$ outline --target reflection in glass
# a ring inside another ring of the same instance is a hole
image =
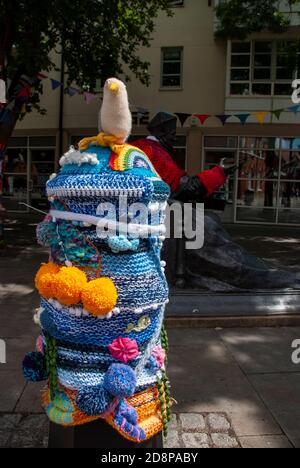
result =
[[[240,147],[243,148],[251,148],[266,149],[264,150],[270,149],[274,149],[276,146],[276,138],[260,137],[240,137]]]
[[[300,209],[300,179],[299,181],[291,182],[282,182],[280,185],[280,200],[279,207],[282,208],[293,208]]]
[[[264,207],[269,208],[276,207],[277,203],[277,191],[278,185],[277,181],[264,180],[260,179],[253,179],[250,175],[248,178],[240,179],[238,182],[238,198],[237,203],[239,206],[256,207]]]

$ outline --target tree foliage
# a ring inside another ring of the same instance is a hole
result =
[[[269,30],[276,33],[284,33],[290,24],[290,16],[280,11],[279,6],[280,2],[277,0],[229,0],[223,3],[220,3],[216,9],[216,14],[219,21],[219,25],[216,32],[217,38],[246,39],[250,34],[264,30]],[[300,0],[287,0],[291,10],[294,5],[300,4]]]
[[[62,47],[67,73],[67,84],[76,83],[80,88],[94,90],[97,79],[104,79],[112,75],[119,75],[128,70],[138,77],[145,84],[149,83],[148,63],[139,56],[139,46],[149,46],[157,15],[161,11],[166,11],[170,15],[169,0],[20,0],[0,0],[0,77],[11,83],[16,82],[23,73],[32,78],[43,70],[49,72],[57,67],[53,58],[53,49],[60,54]],[[39,107],[39,96],[42,91],[42,83],[38,81],[33,85],[29,101],[26,106],[27,111]]]

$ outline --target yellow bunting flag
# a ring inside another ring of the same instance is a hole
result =
[[[265,123],[267,117],[269,113],[267,112],[258,112],[254,113],[254,114],[256,118],[261,124]]]

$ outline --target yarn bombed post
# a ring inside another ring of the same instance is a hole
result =
[[[161,432],[166,433],[171,414],[169,384],[166,374],[167,339],[163,326],[165,305],[168,301],[168,288],[160,255],[165,230],[164,223],[169,187],[158,175],[146,155],[140,150],[125,143],[131,131],[131,119],[126,88],[122,82],[114,78],[106,81],[100,119],[101,134],[81,140],[78,150],[72,147],[60,160],[61,170],[48,181],[46,189],[51,206],[49,214],[38,227],[37,234],[39,243],[50,248],[49,262],[41,266],[34,281],[41,296],[41,305],[34,318],[41,327],[41,333],[37,341],[36,350],[25,357],[23,364],[24,375],[28,381],[47,381],[42,394],[42,403],[51,422],[50,446],[86,446],[92,443],[95,447],[136,446],[161,446]],[[142,220],[126,224],[123,220],[134,216],[131,211],[124,210],[124,199],[129,207],[138,202],[147,208]],[[114,428],[115,439],[111,441],[111,428]],[[114,216],[106,217],[114,207]]]

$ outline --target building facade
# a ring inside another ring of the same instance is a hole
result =
[[[133,137],[147,134],[146,127],[147,121],[160,110],[178,114],[184,124],[178,118],[178,137],[175,158],[191,175],[219,163],[223,157],[237,163],[243,162],[240,169],[228,183],[222,196],[226,198],[227,205],[222,217],[225,222],[282,224],[300,225],[300,140],[299,113],[291,111],[292,82],[298,75],[286,65],[286,42],[295,48],[299,42],[300,17],[295,10],[292,16],[292,25],[286,33],[279,35],[264,32],[256,35],[243,42],[233,41],[219,41],[215,39],[216,19],[214,9],[217,0],[178,0],[174,3],[174,15],[171,19],[162,13],[158,19],[150,49],[141,49],[142,57],[150,62],[151,85],[147,88],[134,79],[127,85],[134,116]],[[60,148],[66,150],[70,144],[77,142],[82,136],[95,134],[97,127],[100,97],[87,105],[82,95],[64,96],[62,119],[60,120],[60,90],[52,91],[50,80],[45,80],[42,104],[47,110],[47,115],[43,117],[33,112],[18,124],[10,143],[4,177],[5,205],[12,211],[27,210],[25,203],[42,207],[46,202],[44,198],[44,187],[49,175],[57,170]],[[60,76],[54,72],[50,77],[59,80]],[[284,1],[281,8],[287,8]]]

